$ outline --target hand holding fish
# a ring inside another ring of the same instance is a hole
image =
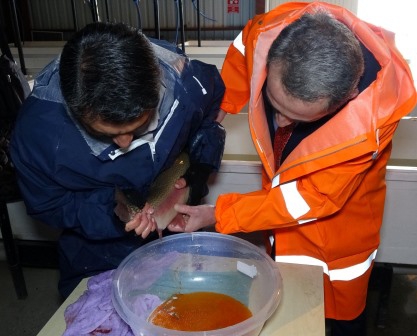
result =
[[[215,206],[204,204],[206,205],[191,206],[183,204],[175,204],[174,208],[184,219],[185,226],[177,223],[173,221],[168,225],[168,229],[173,232],[193,232],[206,227],[214,225],[216,221],[215,216]]]
[[[189,189],[183,176],[189,167],[189,161],[187,153],[181,153],[172,166],[161,173],[151,185],[147,201],[143,207],[140,207],[136,201],[137,197],[132,197],[132,193],[127,196],[126,192],[116,189],[115,200],[117,204],[114,210],[119,219],[125,223],[125,231],[133,231],[144,238],[151,232],[157,229],[160,234],[170,222],[174,222],[178,225],[183,224],[182,216],[177,216],[177,212],[174,209],[174,204],[179,203],[185,203],[189,196]]]
[[[140,211],[135,214],[131,220],[126,223],[125,228],[127,232],[134,230],[137,236],[141,236],[142,238],[146,238],[149,234],[157,229],[157,224],[153,216],[154,208],[147,202],[144,207]]]
[[[115,213],[122,221],[126,222],[125,229],[129,231],[135,230],[135,233],[145,238],[151,232],[157,229],[160,235],[162,231],[169,225],[168,229],[174,232],[190,232],[214,223],[214,212],[211,207],[204,206],[200,209],[199,207],[187,207],[184,211],[191,210],[190,214],[186,213],[178,213],[178,210],[173,206],[187,203],[194,204],[199,203],[201,198],[207,194],[208,190],[206,184],[211,168],[204,164],[195,163],[191,166],[189,160],[187,153],[181,153],[171,167],[160,173],[151,186],[147,201],[143,208],[139,208],[133,198],[128,199],[125,193],[117,191],[116,196],[117,205],[115,209]],[[200,211],[207,215],[208,222],[199,223],[199,221]],[[191,218],[191,214],[197,210],[197,215]]]
[[[135,230],[136,235],[141,236],[145,238],[153,231],[157,228],[156,223],[152,216],[154,209],[151,204],[147,203],[140,209],[133,205],[129,203],[125,195],[121,191],[117,189],[115,195],[116,206],[114,210],[115,213],[120,220],[125,223],[125,229],[127,232]]]

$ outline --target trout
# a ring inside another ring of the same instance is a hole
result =
[[[160,173],[151,185],[149,195],[146,202],[150,204],[155,209],[152,215],[156,222],[159,232],[166,228],[171,221],[173,220],[177,213],[173,206],[176,204],[184,204],[187,202],[189,195],[189,187],[178,189],[175,188],[175,182],[184,175],[190,165],[188,155],[184,152],[180,154],[171,167]],[[141,211],[141,209],[138,205],[125,197],[123,202],[129,209],[130,219],[137,213]]]

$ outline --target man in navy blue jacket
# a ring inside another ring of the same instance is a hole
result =
[[[22,106],[11,142],[11,155],[18,174],[20,186],[29,215],[51,226],[62,229],[59,241],[60,265],[59,291],[66,298],[82,278],[116,267],[130,252],[156,237],[155,225],[149,225],[135,234],[126,230],[125,224],[115,213],[117,189],[133,195],[136,202],[145,203],[151,183],[161,171],[171,166],[179,154],[184,151],[188,153],[191,164],[184,178],[190,188],[190,203],[196,204],[207,192],[206,182],[209,174],[219,168],[224,148],[225,130],[216,120],[224,90],[224,85],[215,66],[189,59],[177,48],[166,41],[150,40],[138,31],[122,24],[94,23],[77,32],[65,45],[61,55],[47,66],[37,77],[32,94]]]

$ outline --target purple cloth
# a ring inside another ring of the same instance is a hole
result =
[[[64,317],[66,322],[66,329],[63,336],[84,336],[89,335],[100,336],[104,335],[125,336],[135,336],[130,328],[118,314],[113,305],[112,300],[112,275],[115,270],[111,270],[91,277],[87,283],[87,290],[73,303],[67,307],[64,313]],[[164,255],[164,258],[156,258],[152,257],[143,259],[140,264],[134,264],[131,269],[147,269],[146,273],[136,274],[136,272],[132,272],[130,282],[132,289],[145,289],[152,285],[163,273],[164,269],[175,261],[178,257],[178,252],[169,252]],[[150,294],[141,294],[136,297],[130,308],[136,315],[146,320],[151,312],[162,302],[158,296]]]
[[[134,336],[129,326],[120,318],[112,304],[111,293],[112,275],[115,270],[111,270],[92,277],[88,280],[87,289],[76,302],[68,306],[64,313],[64,317],[66,322],[66,329],[63,336],[76,336],[93,335],[98,336],[105,335]]]

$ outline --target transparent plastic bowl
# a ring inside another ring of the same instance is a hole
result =
[[[113,275],[112,299],[116,310],[123,320],[129,325],[136,336],[236,336],[258,336],[265,322],[278,307],[282,292],[282,279],[276,264],[262,249],[247,241],[237,237],[211,232],[197,232],[171,235],[144,245],[125,258]],[[148,322],[147,318],[155,307],[155,300],[164,301],[173,294],[194,292],[205,291],[227,294],[245,304],[252,311],[252,317],[230,327],[207,331],[193,332],[179,331],[160,327]]]

